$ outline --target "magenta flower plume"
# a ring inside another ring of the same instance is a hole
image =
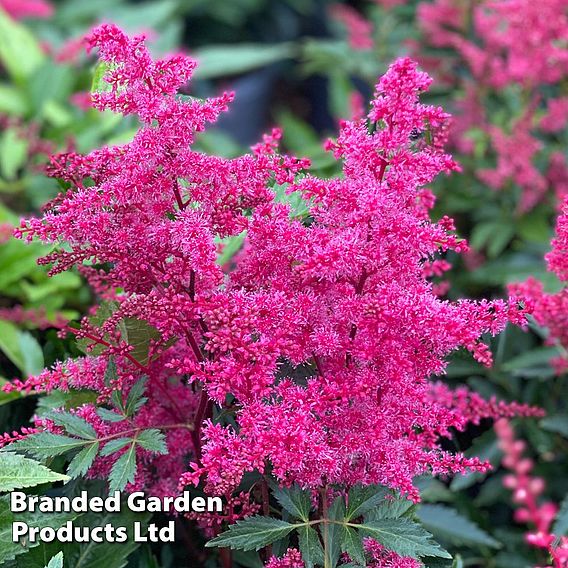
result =
[[[25,221],[19,235],[61,245],[43,260],[57,272],[77,266],[106,305],[74,333],[91,347],[85,359],[62,363],[19,387],[30,390],[85,388],[97,390],[104,402],[117,387],[127,392],[143,374],[147,380],[143,410],[123,421],[104,425],[87,405],[79,412],[108,438],[136,428],[160,428],[166,435],[169,453],[166,459],[140,453],[136,485],[158,493],[173,492],[173,485],[204,482],[207,492],[228,495],[236,490],[245,472],[270,470],[279,481],[314,488],[326,485],[383,484],[419,498],[411,480],[421,473],[448,473],[487,468],[486,463],[441,451],[438,439],[478,418],[537,412],[521,405],[512,407],[431,384],[429,377],[444,373],[446,355],[463,347],[484,364],[491,364],[491,354],[480,335],[498,333],[510,321],[521,322],[524,318],[515,301],[451,301],[439,299],[427,277],[441,252],[466,250],[450,219],[429,220],[433,197],[426,187],[438,174],[458,168],[443,148],[449,116],[441,108],[421,104],[419,97],[432,81],[409,58],[396,61],[379,81],[367,118],[341,124],[339,136],[327,146],[343,165],[343,175],[324,179],[301,173],[309,163],[277,152],[280,131],[276,129],[249,153],[230,160],[192,150],[195,136],[227,109],[233,94],[205,100],[178,96],[177,91],[189,80],[195,64],[183,55],[153,62],[140,37],[131,39],[112,25],[98,27],[87,41],[105,63],[107,89],[92,95],[95,107],[138,116],[141,126],[131,143],[96,150],[87,155],[69,154],[54,158],[50,171],[70,187],[50,204],[42,218]],[[225,272],[217,261],[218,240],[246,234],[243,247]],[[143,355],[126,332],[136,323],[151,338]],[[298,214],[282,196],[282,189],[303,199],[307,212]],[[92,475],[105,475],[114,457],[98,457]],[[118,369],[109,383],[109,367]]]

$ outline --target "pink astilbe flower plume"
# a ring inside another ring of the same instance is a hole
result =
[[[383,484],[419,499],[411,479],[425,472],[445,474],[487,468],[487,463],[442,451],[438,439],[482,417],[536,413],[535,409],[506,405],[432,387],[429,376],[444,373],[446,355],[462,347],[486,365],[492,356],[480,336],[499,333],[507,323],[524,319],[516,301],[450,301],[439,299],[427,275],[446,266],[435,261],[442,252],[467,250],[447,216],[435,223],[428,218],[433,196],[425,188],[438,174],[458,169],[444,149],[449,115],[418,100],[432,80],[409,59],[398,59],[378,82],[368,117],[342,123],[337,139],[326,144],[343,166],[342,176],[326,179],[301,174],[308,162],[278,153],[279,129],[268,135],[250,153],[230,160],[192,150],[195,135],[227,109],[232,93],[205,100],[180,97],[176,92],[190,79],[195,63],[181,55],[153,62],[140,37],[129,38],[116,27],[104,24],[90,35],[87,45],[98,50],[106,66],[107,89],[92,95],[95,107],[138,116],[141,126],[131,143],[96,150],[87,155],[69,154],[54,158],[49,170],[71,186],[51,203],[41,219],[24,220],[19,235],[64,245],[44,259],[55,273],[77,265],[106,304],[74,333],[87,346],[85,358],[67,362],[13,387],[35,391],[76,388],[95,389],[103,402],[117,389],[126,392],[144,374],[148,401],[128,424],[99,424],[90,407],[80,410],[105,437],[119,435],[121,429],[158,428],[164,431],[170,453],[166,459],[140,453],[136,485],[163,494],[172,491],[172,484],[203,483],[207,492],[227,496],[236,491],[246,471],[270,471],[281,482],[315,488],[327,485]],[[218,241],[245,233],[245,244],[226,272],[217,262]],[[309,213],[296,215],[274,187],[302,196]],[[149,339],[142,354],[126,331],[140,325]],[[113,457],[97,458],[92,475],[106,476]],[[111,385],[105,379],[111,356],[118,372]],[[297,566],[294,550],[289,551],[287,565]]]

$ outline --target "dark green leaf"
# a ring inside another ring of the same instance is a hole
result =
[[[19,440],[8,446],[9,449],[30,454],[38,458],[46,458],[64,454],[71,450],[83,447],[87,441],[60,435],[54,434],[50,432],[42,432],[30,435],[23,439]]]
[[[386,548],[393,551],[401,556],[409,556],[417,559],[424,556],[431,556],[445,558],[451,558],[451,555],[432,540],[432,535],[419,525],[405,518],[398,519],[387,519],[368,522],[358,526],[359,531],[364,535],[373,538]]]
[[[119,422],[125,420],[126,417],[111,410],[104,408],[98,408],[97,413],[104,421],[113,422]]]
[[[0,455],[0,491],[6,492],[28,487],[33,487],[37,485],[59,481],[67,481],[69,477],[52,471],[38,462],[12,452],[3,452]]]
[[[109,478],[109,487],[111,493],[117,490],[120,491],[124,489],[128,483],[132,483],[135,479],[136,467],[136,460],[135,445],[133,442],[128,449],[112,466]]]
[[[74,478],[85,475],[92,464],[99,450],[99,442],[93,442],[84,448],[74,456],[69,465],[66,473],[72,478]]]
[[[112,454],[122,449],[126,446],[133,441],[132,438],[124,437],[113,439],[105,443],[104,447],[101,451],[101,456],[107,456]]]
[[[165,436],[159,429],[148,429],[139,433],[135,441],[144,449],[156,453],[163,454],[167,454],[167,446],[165,440]]]
[[[324,560],[324,552],[317,533],[316,530],[309,525],[305,524],[297,528],[299,543],[299,548],[302,555],[306,568],[312,568],[316,565],[323,564]]]
[[[307,491],[304,491],[295,485],[289,488],[280,488],[275,482],[271,481],[270,485],[272,493],[282,507],[294,517],[302,520],[306,522],[308,521],[311,508],[311,500]]]
[[[146,383],[147,381],[147,377],[142,377],[131,388],[127,397],[125,408],[125,412],[126,416],[132,416],[144,403],[147,399],[143,398],[142,396],[144,392]]]
[[[228,531],[222,533],[207,543],[205,547],[227,547],[232,549],[247,550],[258,550],[287,535],[293,530],[302,525],[296,525],[280,520],[268,517],[254,516],[245,519],[234,524],[229,527]]]
[[[346,511],[346,518],[348,521],[361,516],[378,506],[382,502],[389,493],[384,487],[375,485],[365,486],[357,485],[350,490],[348,496],[348,503]]]
[[[341,551],[347,553],[352,561],[356,563],[364,566],[366,565],[363,544],[361,536],[351,527],[345,526],[343,528],[343,532],[341,536]]]
[[[53,412],[47,416],[57,425],[63,427],[67,432],[69,434],[85,439],[91,440],[96,439],[97,434],[92,425],[90,424],[84,419],[77,415],[66,412]]]
[[[480,546],[499,547],[501,544],[469,519],[459,514],[455,510],[445,506],[439,505],[422,505],[418,510],[417,514],[424,526],[438,538],[443,538],[455,544],[475,545]]]

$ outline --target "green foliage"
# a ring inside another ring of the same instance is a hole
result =
[[[70,478],[53,471],[35,461],[12,452],[3,452],[0,458],[0,492],[7,492],[28,487],[32,487],[46,483],[51,483],[59,481],[66,481]]]
[[[270,487],[273,495],[282,507],[294,518],[299,519],[305,522],[309,522],[309,517],[312,506],[310,497],[308,493],[295,485],[289,488],[280,488],[277,483],[271,480]]]
[[[64,553],[60,552],[50,560],[46,567],[47,568],[63,568],[63,554]]]
[[[249,71],[280,61],[290,58],[294,53],[294,47],[288,43],[281,43],[277,45],[258,45],[241,43],[237,45],[219,45],[204,47],[197,51],[195,55],[200,64],[194,75],[196,79],[208,79],[233,75]]]
[[[463,544],[473,546],[487,546],[495,548],[501,545],[487,533],[469,519],[459,514],[453,509],[446,506],[438,505],[422,505],[417,512],[418,517],[424,526],[429,530],[438,538],[443,539],[455,544]]]
[[[292,524],[275,518],[259,516],[253,516],[237,522],[229,527],[229,530],[221,534],[209,541],[206,545],[208,547],[227,547],[233,549],[238,549],[246,551],[251,550],[258,550],[284,537],[293,531],[297,527],[304,526],[301,524]]]
[[[307,568],[318,566],[335,567],[341,552],[346,552],[356,565],[365,565],[364,537],[372,537],[387,549],[401,555],[415,558],[434,557],[451,559],[451,555],[432,540],[432,535],[412,519],[405,516],[413,503],[403,499],[390,499],[389,492],[381,486],[354,487],[349,491],[347,507],[344,497],[335,498],[326,515],[310,521],[311,501],[309,491],[297,487],[280,488],[272,481],[271,486],[272,494],[285,511],[299,521],[294,523],[270,517],[254,516],[238,522],[207,543],[208,547],[226,547],[239,550],[259,550],[295,532],[300,550]]]
[[[12,526],[13,522],[18,521],[24,522],[30,527],[36,527],[40,528],[49,527],[56,529],[62,526],[69,520],[73,519],[74,515],[63,513],[21,513],[15,514],[10,511],[9,499],[6,497],[0,497],[0,564],[12,560],[18,555],[24,554],[34,547],[39,545],[39,542],[12,542]]]

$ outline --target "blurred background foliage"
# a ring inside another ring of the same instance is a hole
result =
[[[83,53],[80,39],[96,22],[113,21],[130,32],[147,32],[155,54],[182,50],[195,56],[201,64],[186,94],[206,97],[225,89],[236,90],[236,102],[215,128],[200,136],[198,144],[203,151],[231,156],[244,151],[274,125],[283,126],[285,150],[311,158],[315,170],[324,175],[336,173],[334,160],[323,150],[322,141],[334,133],[338,119],[351,117],[355,97],[369,98],[375,80],[395,57],[410,52],[422,36],[416,21],[417,0],[387,8],[372,2],[337,3],[324,0],[161,0],[136,2],[132,0],[64,0],[45,5],[41,0],[0,1],[0,149],[0,381],[36,373],[56,360],[77,354],[71,344],[56,334],[63,322],[85,313],[93,299],[78,274],[66,273],[51,278],[35,260],[49,251],[41,244],[28,245],[9,237],[20,216],[34,214],[62,188],[43,174],[51,153],[75,149],[81,151],[130,139],[136,126],[128,119],[86,108],[85,100],[94,76],[94,60]],[[561,288],[553,274],[547,272],[542,256],[549,250],[556,211],[552,193],[528,211],[518,211],[520,189],[511,183],[502,191],[493,191],[475,176],[476,170],[495,166],[495,157],[486,133],[473,127],[467,134],[473,144],[473,153],[457,153],[464,172],[439,179],[434,188],[438,200],[435,213],[454,216],[460,234],[471,241],[473,252],[464,259],[449,257],[454,266],[447,275],[450,297],[503,297],[506,285],[533,276],[544,282],[550,293]],[[511,328],[491,342],[496,364],[488,370],[459,352],[452,358],[446,380],[453,385],[466,384],[483,395],[541,405],[549,415],[540,421],[522,421],[517,426],[537,461],[536,473],[547,481],[547,497],[559,503],[568,492],[568,388],[565,376],[557,376],[549,362],[561,347],[545,344],[547,331],[532,322],[528,331]],[[423,483],[422,520],[438,539],[461,558],[459,566],[521,568],[545,561],[523,541],[524,528],[514,523],[510,492],[503,487],[498,444],[489,424],[455,436],[455,447],[491,460],[496,469],[486,476],[475,475]],[[487,95],[484,108],[492,124],[509,129],[524,111],[522,89],[508,88]],[[335,16],[331,5],[343,4],[363,11],[371,25],[372,46],[365,50],[354,48],[343,22]],[[0,429],[6,432],[26,424],[38,401],[12,394],[0,394]],[[130,558],[128,566],[169,568],[185,566],[183,552],[164,545],[159,549],[142,548]],[[460,83],[436,82],[428,100],[453,111],[464,92]],[[563,131],[546,141],[543,160],[553,151],[566,152],[567,133]],[[238,567],[260,566],[255,555],[236,557]],[[421,43],[421,57],[440,52]],[[122,560],[110,560],[107,568],[124,565]]]

